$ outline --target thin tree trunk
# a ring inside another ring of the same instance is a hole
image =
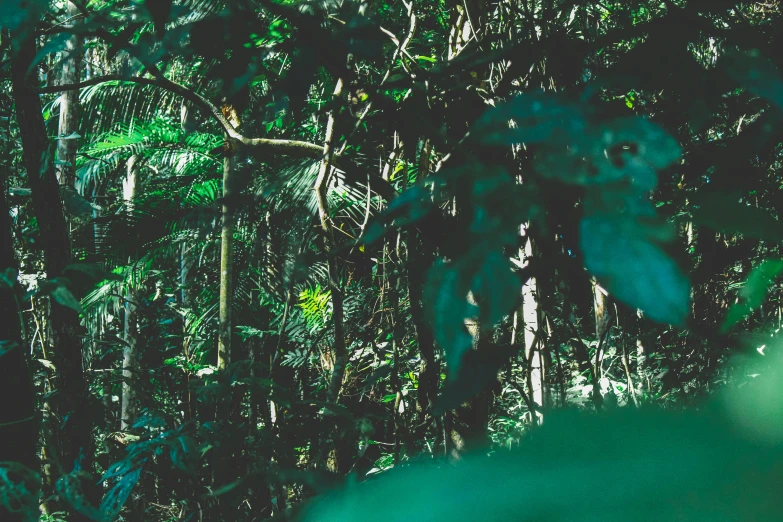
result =
[[[332,165],[335,114],[331,112],[327,124],[324,146],[324,156],[314,188],[317,196],[320,220],[324,236],[324,244],[328,260],[330,289],[333,308],[334,342],[332,353],[333,366],[327,392],[327,401],[335,403],[338,399],[344,374],[347,355],[344,336],[343,313],[343,295],[339,280],[339,265],[336,258],[332,253],[334,241],[329,205],[327,197],[328,186]],[[333,95],[333,99],[337,99],[342,95],[343,83],[342,79],[338,79]]]
[[[419,413],[419,420],[422,421],[431,410],[437,397],[440,379],[440,365],[436,358],[435,338],[431,327],[426,318],[423,305],[423,291],[427,272],[435,260],[435,253],[429,243],[418,230],[411,230],[408,236],[407,249],[407,268],[411,313],[421,358],[419,374],[419,383],[417,391],[417,409]],[[430,167],[429,163],[430,145],[429,140],[424,140],[419,158],[418,182],[428,175]]]
[[[59,119],[59,137],[57,151],[57,177],[61,186],[75,186],[76,179],[75,174],[76,154],[78,149],[78,140],[75,136],[78,132],[78,127],[80,111],[79,90],[64,91],[60,96]],[[64,85],[79,83],[81,76],[81,67],[83,48],[83,38],[77,34],[73,34],[68,38],[62,62],[62,69],[60,83]],[[79,11],[72,1],[67,1],[67,12],[70,19],[76,24],[80,23]]]
[[[124,336],[125,344],[123,348],[121,420],[121,429],[126,430],[134,424],[138,411],[138,403],[137,390],[139,378],[138,329],[138,312],[137,308],[138,298],[136,290],[139,282],[132,272],[126,283],[126,287],[124,307]],[[138,180],[138,167],[135,156],[128,158],[126,178],[123,182],[123,197],[127,211],[131,211],[133,207],[133,202],[136,196]]]
[[[329,277],[329,285],[333,310],[332,317],[334,332],[334,342],[332,348],[332,366],[331,373],[327,387],[326,400],[331,403],[338,403],[348,357],[344,338],[343,295],[340,283],[340,266],[339,261],[333,253],[334,237],[327,194],[329,181],[331,175],[334,139],[335,114],[333,109],[329,115],[326,128],[323,153],[323,157],[314,187],[318,203],[320,221],[323,233],[324,247],[327,258]],[[337,470],[341,469],[339,454],[336,449],[341,444],[335,443],[334,456],[331,460],[333,469]],[[340,77],[337,81],[333,94],[333,100],[339,99],[342,94],[343,86],[343,81]],[[334,435],[336,443],[339,436],[336,429]],[[323,460],[324,454],[323,450],[318,460]]]
[[[194,263],[193,249],[196,245],[190,245],[188,239],[184,239],[181,246],[180,257],[180,270],[181,304],[186,313],[183,316],[182,330],[183,336],[183,351],[188,364],[191,360],[191,344],[189,310],[192,305],[192,291],[189,281],[189,273]],[[184,393],[186,397],[186,402],[184,406],[184,421],[188,421],[194,418],[194,400],[191,387],[191,370],[186,370],[185,388]]]
[[[22,342],[22,324],[14,289],[0,284],[0,361],[0,397],[4,398],[0,403],[0,468],[22,465],[32,473],[38,473],[40,468],[36,450],[38,434],[35,393]],[[16,273],[17,267],[8,205],[6,200],[4,179],[0,175],[0,272]],[[11,513],[0,502],[0,520],[7,522],[22,522],[29,519],[24,515],[37,517],[40,482],[32,475],[26,481],[23,474],[12,471],[9,475],[22,483],[31,492],[23,511]]]
[[[540,322],[540,311],[538,291],[538,283],[535,277],[529,277],[522,287],[522,304],[516,314],[515,321],[516,331],[522,330],[528,371],[527,376],[528,393],[537,411],[531,413],[531,421],[537,424],[540,420],[541,409],[544,405],[543,362],[541,346],[543,341],[543,328]],[[527,227],[523,225],[522,230],[528,235],[524,246],[520,251],[520,257],[523,264],[527,264],[534,255],[534,244],[527,231]]]
[[[594,367],[593,374],[594,378],[593,387],[593,401],[596,407],[600,407],[603,402],[600,383],[602,378],[602,362],[603,352],[607,338],[611,325],[611,299],[606,291],[600,286],[596,280],[592,281],[593,288],[596,334],[596,339],[597,343],[594,358]]]
[[[221,235],[220,268],[219,319],[217,367],[225,378],[225,371],[232,361],[232,310],[234,289],[233,280],[234,250],[233,246],[234,232],[235,181],[234,177],[236,144],[230,137],[225,137],[225,154],[223,168],[223,193]],[[219,487],[228,483],[237,463],[231,447],[221,446],[213,451],[213,474],[212,478],[214,486]],[[237,397],[234,389],[229,388],[224,395],[217,398],[215,417],[217,421],[228,425],[238,410],[235,406]],[[219,503],[224,506],[232,505],[236,501],[235,491],[219,499]]]
[[[24,162],[32,195],[32,201],[39,228],[39,236],[43,247],[47,278],[52,279],[60,276],[71,261],[70,239],[55,172],[54,163],[42,117],[40,99],[35,89],[28,84],[28,72],[37,52],[34,38],[22,41],[12,62],[12,77],[13,93],[22,142]],[[57,422],[53,428],[53,440],[48,441],[56,452],[60,464],[65,472],[70,472],[78,466],[84,471],[92,472],[93,444],[91,433],[92,421],[89,411],[89,397],[83,370],[80,320],[77,312],[53,302],[50,311],[51,336],[54,352],[53,358],[56,366],[55,384],[58,394],[51,400]],[[70,520],[82,520],[82,516],[74,514]],[[35,84],[35,75],[31,80]]]
[[[232,334],[232,322],[231,311],[233,292],[233,246],[234,224],[234,182],[233,178],[235,145],[232,140],[226,137],[223,179],[223,196],[221,238],[220,272],[219,321],[219,338],[217,364],[218,370],[225,370],[231,360]]]

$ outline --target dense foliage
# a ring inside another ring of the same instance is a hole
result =
[[[771,520],[783,507],[774,489],[783,463],[780,349],[783,218],[783,77],[779,71],[783,18],[778,1],[736,3],[722,0],[326,0],[4,0],[0,5],[0,315],[0,520],[11,521],[509,520]]]

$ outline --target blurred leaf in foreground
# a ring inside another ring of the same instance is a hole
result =
[[[485,456],[475,455],[452,465],[432,463],[394,470],[363,484],[355,484],[338,493],[314,499],[303,511],[301,520],[325,522],[394,521],[435,521],[464,522],[480,520],[529,521],[656,521],[777,520],[783,504],[777,485],[783,477],[783,449],[778,445],[757,442],[757,431],[744,429],[747,420],[758,419],[760,415],[729,417],[712,408],[698,415],[651,410],[619,411],[605,415],[583,415],[573,412],[553,413],[518,451]],[[406,498],[405,511],[389,498]],[[752,402],[744,402],[745,409],[753,409]],[[780,380],[770,385],[780,388]]]

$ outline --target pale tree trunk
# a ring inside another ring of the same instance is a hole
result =
[[[71,90],[61,94],[59,101],[59,135],[57,151],[57,162],[56,167],[58,180],[61,186],[76,186],[75,169],[77,151],[79,142],[77,138],[80,111],[79,90]],[[81,76],[81,66],[83,50],[83,38],[75,34],[68,38],[62,62],[62,69],[60,83],[65,85],[79,83]],[[67,11],[69,18],[76,24],[80,23],[80,12],[73,2],[67,1]],[[88,187],[81,187],[86,198]]]
[[[522,333],[527,371],[526,379],[530,402],[529,406],[536,410],[531,412],[531,422],[537,424],[541,422],[542,418],[541,410],[544,405],[544,367],[541,347],[544,341],[544,332],[541,323],[538,282],[535,277],[530,277],[522,286],[522,304],[516,312],[514,318],[514,327],[512,333],[512,342],[516,344],[520,330]],[[527,266],[535,254],[534,243],[527,230],[527,226],[523,225],[520,230],[526,237],[525,243],[519,254],[523,266]]]
[[[12,62],[12,76],[13,94],[22,142],[24,163],[32,195],[32,201],[39,228],[39,236],[43,249],[47,277],[51,279],[60,276],[72,260],[70,238],[56,175],[53,157],[43,121],[39,96],[34,86],[36,69],[32,68],[32,78],[28,82],[28,73],[37,53],[35,39],[22,39]],[[93,467],[94,444],[91,433],[92,423],[89,405],[89,395],[84,375],[80,319],[77,312],[53,302],[50,311],[51,334],[56,372],[54,381],[58,393],[51,401],[56,420],[52,427],[51,437],[47,442],[52,449],[62,470],[67,473],[79,468],[89,473]],[[88,484],[87,498],[93,501],[98,489]],[[83,520],[82,516],[74,513],[69,520],[74,521]]]
[[[181,246],[180,255],[180,275],[179,275],[181,291],[181,304],[184,311],[182,327],[183,339],[183,352],[188,363],[191,359],[191,338],[189,330],[190,326],[190,321],[189,317],[192,303],[192,290],[189,283],[189,273],[193,266],[194,262],[193,250],[196,246],[189,244],[188,239],[184,239]],[[191,387],[191,373],[188,369],[186,373],[185,388],[184,393],[187,398],[184,410],[184,419],[186,422],[192,419],[195,413],[194,408],[194,402]]]
[[[226,136],[224,147],[222,211],[221,232],[219,313],[217,368],[222,374],[232,362],[232,309],[234,289],[233,282],[235,211],[235,178],[234,173],[236,148],[238,144]],[[215,488],[230,482],[231,475],[237,464],[231,447],[220,447],[213,451],[213,471],[212,480]],[[219,422],[228,424],[238,410],[234,407],[236,395],[231,390],[219,398],[215,410],[215,418]],[[219,499],[219,503],[228,505],[235,500],[232,494]],[[227,106],[223,112],[234,110]]]
[[[219,336],[217,364],[218,370],[225,370],[231,360],[232,336],[232,316],[231,311],[233,292],[233,246],[234,224],[234,182],[233,177],[235,148],[236,144],[228,138],[226,139],[223,178],[223,193],[221,238],[220,271],[219,320]]]
[[[137,387],[139,378],[138,329],[138,298],[136,290],[139,282],[134,275],[135,270],[132,269],[130,277],[126,279],[126,287],[124,307],[124,336],[125,344],[123,348],[121,420],[121,429],[126,430],[134,424],[138,411]],[[138,177],[138,167],[135,156],[128,158],[126,176],[123,182],[123,198],[127,210],[131,212],[137,191]]]
[[[330,294],[332,303],[332,317],[334,336],[331,357],[331,371],[326,393],[326,400],[331,403],[338,403],[348,358],[344,335],[343,291],[340,285],[340,262],[333,252],[335,241],[327,194],[331,175],[334,143],[335,112],[331,111],[328,118],[325,134],[323,157],[314,187],[318,203],[319,215],[323,236],[323,243],[328,265]],[[330,451],[322,443],[317,459],[316,466],[321,466],[328,452],[332,454],[329,459],[329,466],[334,472],[343,468],[338,449],[341,445],[339,441],[340,433],[335,429],[333,434],[334,444]],[[342,96],[343,80],[338,78],[332,97],[336,101]]]
[[[40,467],[36,452],[36,444],[38,437],[38,424],[35,393],[22,340],[22,325],[15,290],[5,285],[0,285],[0,350],[0,397],[4,397],[0,404],[0,468],[22,465],[32,472],[38,473]],[[5,181],[0,174],[0,272],[18,271],[12,233],[12,224],[5,194]],[[0,503],[0,520],[7,522],[21,522],[28,519],[24,514],[30,514],[37,519],[40,482],[30,475],[30,480],[24,480],[23,475],[12,472],[8,476],[15,477],[31,492],[28,505],[20,506],[21,511],[12,513]]]
[[[184,311],[182,327],[183,333],[183,351],[188,364],[191,359],[191,338],[189,332],[193,290],[189,282],[189,275],[194,263],[193,250],[196,244],[191,244],[191,238],[189,233],[182,241],[180,253],[180,272],[179,276],[180,292],[180,302]],[[197,127],[194,123],[193,113],[184,98],[181,102],[180,120],[181,128],[187,137]],[[184,420],[189,422],[194,416],[194,404],[191,387],[191,372],[187,370],[186,374],[184,394],[187,398],[184,410]]]
[[[594,367],[593,374],[594,378],[593,389],[593,400],[596,407],[600,407],[603,402],[603,397],[601,393],[602,365],[603,354],[608,337],[612,319],[611,312],[612,302],[611,298],[603,287],[594,279],[592,281],[594,301],[595,325],[595,329],[597,345],[594,357]]]
[[[334,237],[327,194],[329,181],[331,175],[333,150],[335,115],[330,113],[327,123],[326,134],[324,146],[324,154],[314,188],[318,199],[319,215],[324,236],[324,244],[328,260],[329,274],[329,284],[333,309],[334,344],[332,350],[332,371],[327,390],[327,401],[336,403],[339,396],[345,370],[347,355],[344,336],[343,311],[343,295],[339,280],[339,264],[332,252],[334,244]],[[342,95],[343,83],[342,79],[338,79],[333,95],[333,99],[338,99]]]

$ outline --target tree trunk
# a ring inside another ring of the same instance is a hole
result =
[[[603,352],[611,326],[611,308],[612,304],[611,299],[606,291],[593,279],[592,283],[593,287],[596,336],[597,345],[594,357],[594,367],[593,374],[594,378],[593,387],[593,401],[596,407],[600,407],[603,402],[603,398],[601,393],[602,363]]]
[[[434,262],[435,258],[435,253],[431,245],[422,235],[419,230],[410,230],[407,243],[407,268],[411,314],[421,358],[419,374],[419,383],[417,391],[417,408],[421,422],[431,410],[438,395],[441,369],[436,357],[435,338],[431,327],[426,318],[423,305],[423,291],[427,272]],[[419,160],[417,181],[423,180],[429,173],[429,164],[430,144],[429,140],[423,140]]]
[[[14,289],[0,283],[0,338],[0,396],[5,398],[0,404],[0,468],[14,468],[20,465],[35,473],[39,472],[39,463],[36,453],[36,444],[38,437],[38,428],[35,393],[22,342],[21,320]],[[0,271],[14,277],[17,270],[9,210],[5,194],[5,181],[0,176]],[[9,475],[23,484],[30,493],[28,498],[17,499],[25,503],[22,512],[10,512],[0,501],[0,520],[7,522],[22,522],[27,519],[25,513],[37,518],[40,481],[24,472],[9,471]],[[5,489],[9,484],[0,484],[0,488]]]
[[[344,336],[343,313],[343,295],[339,280],[339,263],[333,254],[334,238],[327,195],[329,179],[332,171],[332,164],[335,116],[333,112],[329,115],[325,136],[324,155],[316,182],[314,187],[317,195],[320,221],[324,235],[324,243],[328,261],[329,275],[329,283],[333,308],[334,340],[332,359],[333,366],[327,392],[327,401],[334,403],[338,400],[344,375],[347,356]],[[342,79],[338,79],[333,95],[333,99],[337,99],[342,95],[343,83]]]
[[[78,90],[70,90],[61,94],[59,102],[59,134],[56,169],[58,182],[62,186],[74,186],[76,181],[75,174],[76,155],[78,148],[78,140],[74,135],[78,130],[80,107]],[[81,78],[81,67],[83,47],[83,39],[80,35],[74,34],[68,38],[62,62],[62,69],[60,83],[64,85],[78,83]],[[69,18],[73,19],[75,24],[80,23],[80,12],[73,2],[67,1],[67,10]]]
[[[231,311],[233,292],[233,245],[234,223],[234,181],[232,177],[234,168],[234,157],[236,144],[226,137],[223,179],[223,192],[221,242],[220,273],[219,320],[219,338],[217,364],[218,370],[225,370],[231,359],[232,331],[232,322]]]
[[[32,194],[32,201],[38,224],[40,241],[43,247],[47,277],[51,279],[59,277],[71,260],[70,240],[55,172],[54,163],[42,117],[40,100],[35,88],[28,85],[27,74],[37,52],[35,39],[25,39],[21,43],[12,65],[12,79],[13,93],[22,142],[24,162]],[[52,301],[50,315],[51,335],[56,369],[55,386],[58,392],[52,399],[52,407],[58,422],[53,430],[53,440],[49,441],[55,449],[63,470],[69,473],[79,465],[83,471],[91,472],[94,452],[91,434],[92,421],[89,412],[89,396],[83,372],[80,318],[76,311]],[[81,516],[73,515],[70,520],[81,520]]]
[[[331,110],[327,122],[324,144],[323,157],[314,187],[318,203],[319,216],[323,234],[324,249],[327,259],[330,291],[333,310],[332,317],[334,332],[334,340],[331,357],[332,366],[326,393],[326,400],[331,403],[338,403],[348,358],[344,335],[343,293],[340,284],[340,264],[333,251],[335,242],[327,195],[330,176],[331,176],[334,139],[335,113]],[[329,460],[331,469],[338,470],[342,468],[338,448],[342,445],[339,443],[340,435],[339,430],[335,429],[332,434],[334,442],[331,452],[332,456]],[[333,100],[339,99],[343,89],[343,80],[338,78],[333,94]],[[328,451],[322,443],[317,460],[316,466],[322,465]]]
[[[138,312],[137,308],[138,298],[136,289],[140,283],[134,275],[135,270],[131,269],[130,277],[126,277],[126,287],[124,307],[124,336],[125,344],[123,348],[121,420],[121,430],[128,430],[134,423],[138,413],[138,407],[137,388],[139,379],[138,328]],[[128,160],[126,177],[123,182],[123,198],[127,211],[131,211],[133,207],[133,202],[136,196],[138,180],[138,167],[135,156],[131,156]]]
[[[544,406],[543,361],[541,348],[543,341],[543,328],[540,322],[540,311],[538,289],[538,284],[535,277],[530,277],[522,287],[522,304],[520,309],[517,313],[517,321],[521,317],[524,333],[525,356],[527,363],[528,371],[527,378],[530,397],[538,411],[535,412],[535,422],[538,423],[540,419],[540,409]],[[521,261],[526,264],[534,256],[534,246],[532,240],[528,235],[524,247],[520,252]]]

